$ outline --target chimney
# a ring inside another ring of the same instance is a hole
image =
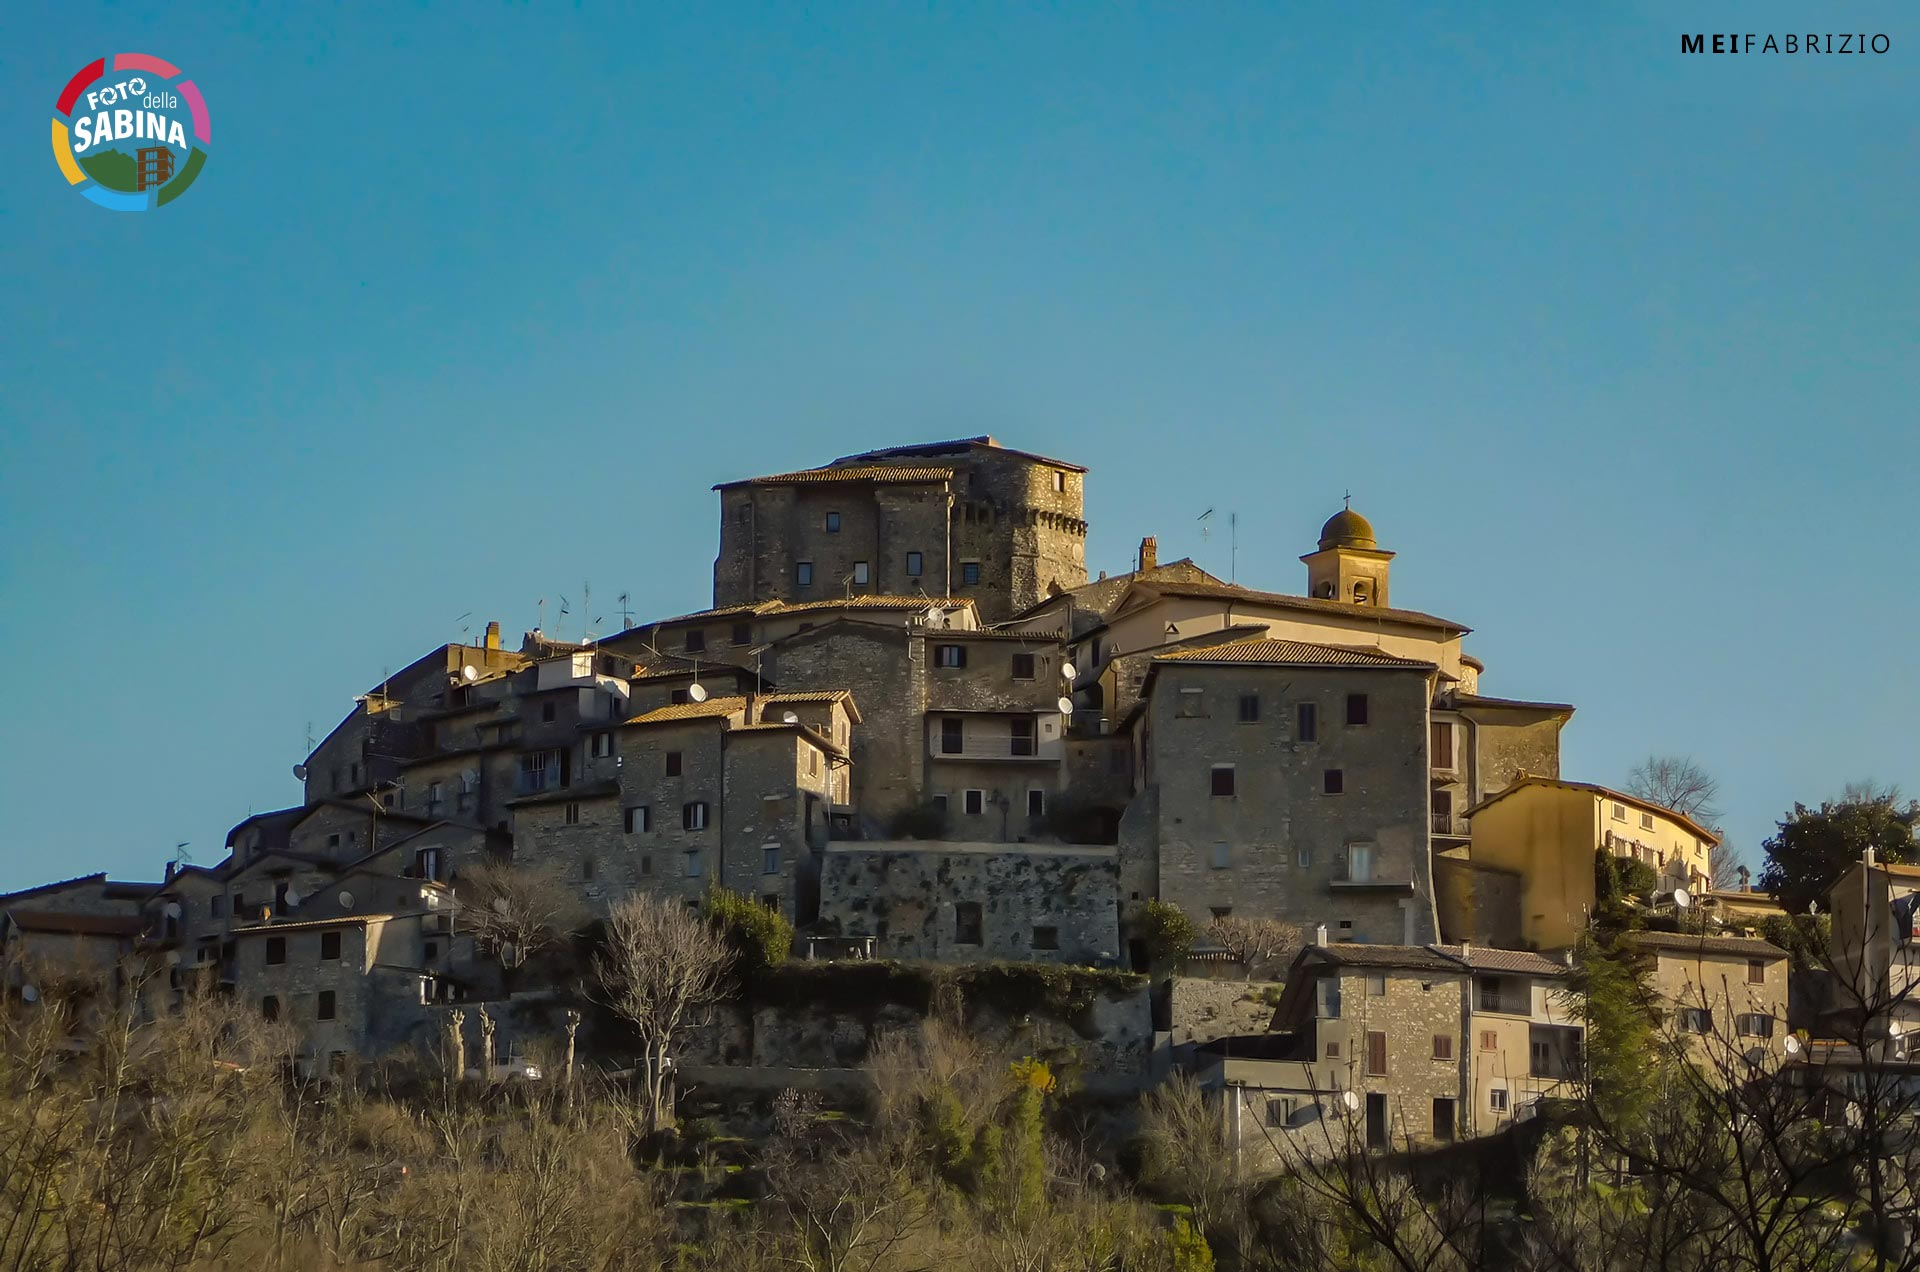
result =
[[[498,621],[490,621],[487,625],[485,639],[485,648],[489,650],[497,650],[501,648],[500,637],[500,625]]]
[[[1315,944],[1319,946],[1324,946],[1328,944],[1328,930],[1325,924],[1319,924],[1315,930]]]
[[[1472,950],[1470,942],[1464,938],[1461,942],[1461,955],[1463,959],[1470,959]]]
[[[1143,572],[1153,570],[1157,565],[1157,539],[1153,536],[1146,536],[1141,541],[1139,551],[1139,570]]]

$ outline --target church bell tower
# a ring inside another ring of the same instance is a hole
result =
[[[1326,521],[1321,530],[1318,550],[1301,558],[1308,568],[1308,596],[1373,607],[1388,607],[1390,563],[1395,553],[1379,549],[1372,526],[1363,516],[1351,509],[1349,496],[1347,506]]]

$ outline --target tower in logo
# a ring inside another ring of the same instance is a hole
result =
[[[73,76],[58,98],[50,129],[57,166],[70,184],[92,201],[116,211],[145,211],[171,202],[192,185],[206,163],[210,147],[210,114],[200,88],[174,65],[148,54],[124,53],[95,60]]]

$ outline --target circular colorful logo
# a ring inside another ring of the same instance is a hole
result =
[[[210,116],[201,92],[177,67],[159,58],[136,52],[114,55],[110,72],[103,56],[74,75],[58,98],[51,131],[54,155],[64,177],[90,200],[115,211],[143,211],[169,203],[191,186],[205,164],[210,146]]]

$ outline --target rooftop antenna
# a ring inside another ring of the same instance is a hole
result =
[[[1200,533],[1204,542],[1210,540],[1211,528],[1208,523],[1215,509],[1210,507],[1195,519],[1200,525]]]
[[[1237,582],[1237,512],[1230,512],[1229,516],[1230,530],[1230,582]]]
[[[463,622],[471,616],[473,611],[468,611],[457,617],[454,621],[461,638],[459,643],[464,645],[470,643],[470,625]]]
[[[305,735],[306,747],[306,754],[311,755],[315,747],[316,743],[313,732],[313,726],[310,719],[306,725]]]
[[[180,841],[175,846],[175,864],[192,864],[192,856],[185,850],[189,847],[190,841]]]
[[[537,611],[538,619],[536,628],[536,632],[544,632],[544,609],[546,602],[545,597],[540,597],[537,602]]]
[[[623,631],[631,628],[630,594],[622,591],[617,598],[620,610]]]
[[[591,641],[591,630],[593,623],[598,621],[587,618],[591,613],[591,588],[590,581],[583,581],[582,616],[583,620],[582,637],[583,643]]]

